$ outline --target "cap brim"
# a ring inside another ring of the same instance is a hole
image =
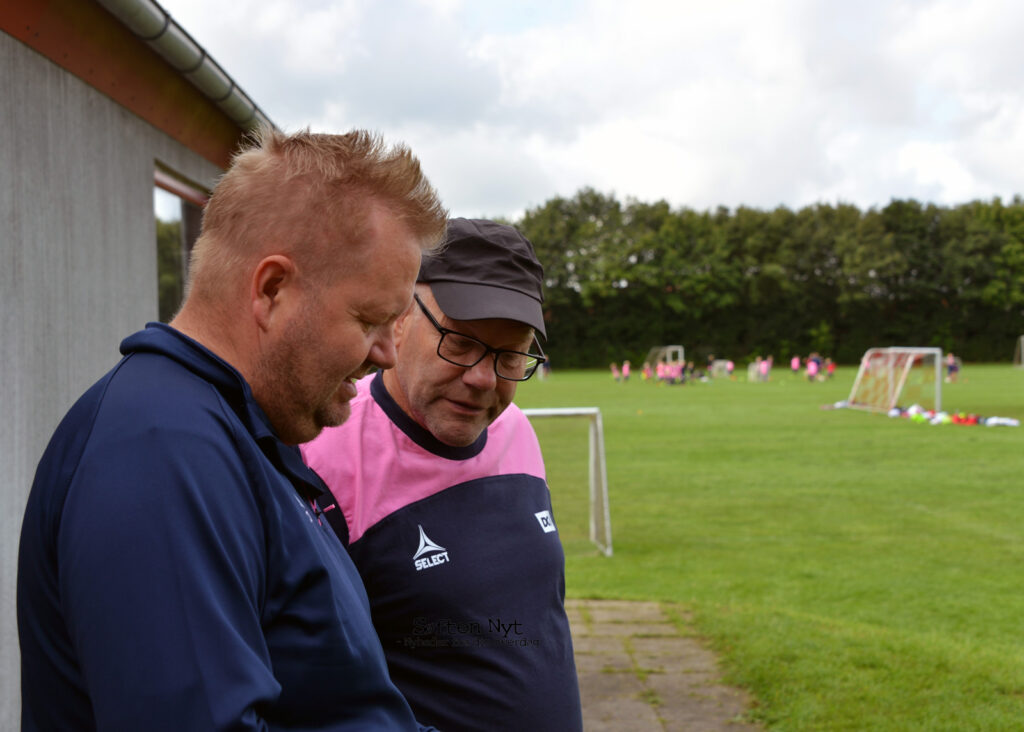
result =
[[[457,320],[477,320],[495,318],[514,320],[530,326],[546,340],[546,334],[541,303],[529,296],[507,288],[456,282],[434,281],[429,283],[434,297],[442,311],[450,318]]]

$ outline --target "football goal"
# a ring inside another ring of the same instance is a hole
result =
[[[941,411],[941,394],[943,359],[941,349],[928,347],[890,347],[868,349],[862,357],[859,369],[847,402],[848,407],[873,411],[887,412],[898,405],[903,406],[917,404],[926,409]]]
[[[669,364],[685,363],[685,350],[683,346],[679,345],[661,345],[650,348],[643,362],[654,368],[659,361],[664,361]]]
[[[588,459],[589,489],[589,517],[590,521],[589,538],[603,555],[612,557],[612,540],[607,485],[607,475],[602,422],[599,407],[583,407],[581,408],[534,408],[521,410],[531,419],[546,418],[587,418],[589,422],[589,455]]]
[[[1024,334],[1018,337],[1016,344],[1013,363],[1015,367],[1024,368]]]

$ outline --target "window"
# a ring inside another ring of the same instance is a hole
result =
[[[207,193],[159,167],[155,170],[154,209],[156,223],[158,315],[160,322],[169,322],[181,306],[191,250],[200,233],[203,206],[208,198]]]

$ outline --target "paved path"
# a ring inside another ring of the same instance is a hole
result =
[[[573,633],[577,669],[581,688],[585,732],[628,731],[746,732],[762,728],[742,720],[750,702],[742,691],[722,685],[715,656],[696,639],[683,635],[657,603],[592,600],[566,600],[566,606]]]

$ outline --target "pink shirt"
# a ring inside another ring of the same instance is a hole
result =
[[[313,466],[330,488],[344,514],[353,543],[381,519],[414,502],[435,494],[451,486],[487,476],[522,473],[546,479],[545,469],[537,438],[527,418],[515,404],[511,404],[487,429],[484,435],[485,445],[475,456],[464,459],[444,459],[422,447],[395,426],[373,399],[369,389],[375,375],[370,375],[357,382],[357,396],[350,402],[351,416],[343,425],[326,429],[313,441],[300,446],[304,459]],[[452,448],[456,451],[471,452],[471,448]]]

